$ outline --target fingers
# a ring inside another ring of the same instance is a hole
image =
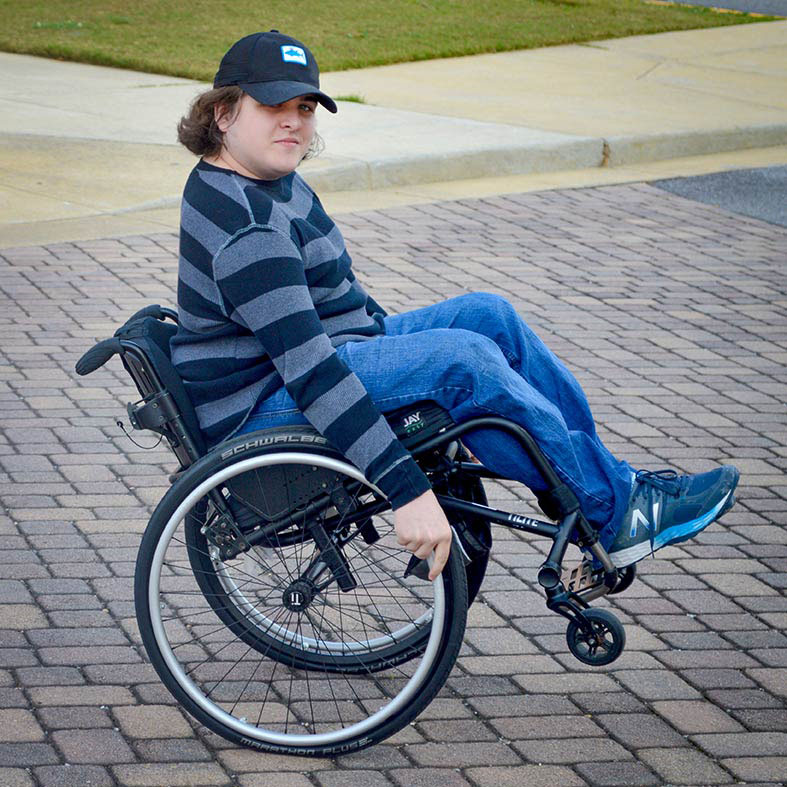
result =
[[[451,541],[449,540],[439,542],[435,549],[435,556],[429,575],[429,580],[432,581],[441,573],[446,564],[450,554]]]
[[[449,529],[446,535],[433,540],[429,540],[423,541],[419,539],[408,541],[404,540],[401,536],[397,538],[399,544],[420,559],[425,560],[434,552],[435,557],[429,573],[429,580],[432,581],[441,573],[446,564],[450,554],[451,540],[451,533]]]
[[[434,551],[435,557],[429,576],[430,581],[439,575],[448,560],[452,536],[449,524],[432,491],[428,490],[419,497],[394,512],[395,528],[398,543],[420,559],[426,559]]]

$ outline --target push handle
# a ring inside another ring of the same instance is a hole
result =
[[[115,333],[115,337],[101,341],[89,350],[80,358],[75,367],[78,374],[83,376],[91,373],[102,366],[114,355],[122,352],[122,345],[118,336],[127,335],[127,328],[137,322],[149,317],[162,321],[168,318],[174,322],[178,323],[178,316],[176,311],[172,309],[153,304],[141,309],[131,316],[121,328]]]
[[[157,304],[152,304],[138,311],[127,320],[123,327],[125,327],[138,320],[148,317],[153,317],[158,320],[163,321],[168,317],[175,322],[177,322],[177,313],[172,309],[161,306]]]
[[[78,361],[75,366],[76,372],[82,376],[90,374],[102,366],[114,355],[121,352],[122,348],[120,340],[116,338],[112,338],[101,341],[85,353]]]

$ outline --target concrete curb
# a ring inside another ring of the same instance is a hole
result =
[[[304,165],[301,171],[317,191],[332,191],[366,189],[373,190],[399,186],[405,186],[479,178],[581,169],[600,166],[603,158],[603,141],[599,139],[579,138],[563,142],[542,143],[475,150],[448,150],[442,154],[428,153],[367,161],[356,160],[328,162],[318,168]]]
[[[307,163],[301,171],[317,191],[327,192],[357,189],[375,189],[479,178],[622,166],[741,150],[787,145],[787,123],[763,126],[749,126],[733,129],[677,132],[647,135],[623,135],[606,138],[583,138],[473,151],[449,150],[441,155],[429,154],[369,161],[326,161],[322,167],[312,169]]]
[[[746,126],[733,129],[723,128],[712,130],[676,132],[648,135],[623,135],[610,137],[606,141],[606,163],[610,166],[619,166],[738,150],[779,146],[787,143],[787,124],[772,124],[763,126]]]
[[[449,150],[440,155],[428,153],[367,161],[328,155],[303,164],[300,171],[316,191],[323,193],[414,186],[463,180],[624,166],[732,151],[787,145],[787,124],[701,131],[693,131],[646,135],[624,135],[607,138],[577,138],[564,141],[474,150]],[[179,206],[180,195],[176,194],[125,208],[112,213],[129,213],[140,210]]]

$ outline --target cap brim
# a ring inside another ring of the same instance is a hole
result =
[[[311,84],[291,81],[273,81],[269,82],[242,83],[237,86],[262,104],[271,105],[281,104],[293,98],[304,95],[312,95],[327,109],[333,113],[337,113],[337,105],[331,98]]]

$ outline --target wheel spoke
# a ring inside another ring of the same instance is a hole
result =
[[[456,637],[449,657],[444,642],[450,630],[463,630],[465,609],[457,609],[452,592],[440,596],[439,618],[435,618],[435,585],[403,576],[408,556],[396,543],[392,524],[378,515],[382,500],[359,482],[352,467],[316,456],[300,466],[274,465],[267,476],[264,463],[250,470],[256,477],[242,488],[244,500],[250,487],[258,498],[249,504],[284,527],[281,539],[274,532],[263,543],[222,562],[202,523],[217,521],[210,506],[184,514],[179,508],[159,522],[161,544],[147,558],[158,596],[139,620],[147,651],[159,651],[166,657],[153,662],[167,684],[190,697],[190,712],[234,740],[251,738],[273,750],[303,746],[306,739],[328,752],[336,741],[371,741],[370,736],[413,706],[422,707],[436,689],[424,687],[437,679],[436,659],[452,661],[459,646]],[[342,592],[309,533],[315,515],[336,548],[340,550],[357,584],[352,590]],[[371,545],[360,539],[360,522],[370,521],[380,537]],[[295,488],[299,482],[317,490],[317,506]],[[214,493],[191,481],[195,504]],[[226,497],[228,482],[217,475],[214,490]],[[293,478],[271,497],[267,484]],[[222,713],[236,720],[230,730]],[[282,507],[297,500],[298,510]],[[445,668],[438,673],[441,681],[448,675]],[[259,462],[268,459],[260,449]]]

